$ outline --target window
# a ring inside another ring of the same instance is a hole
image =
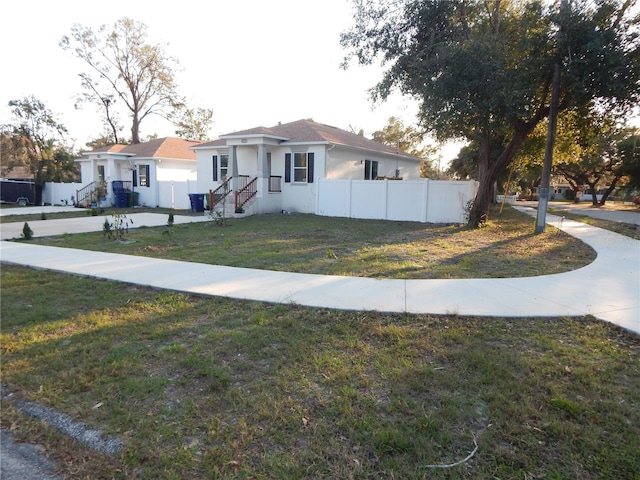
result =
[[[150,165],[137,165],[137,177],[138,183],[140,187],[150,187]],[[139,186],[136,183],[136,177],[134,174],[134,186]]]
[[[290,183],[292,179],[294,183],[313,183],[314,179],[314,152],[294,152],[292,160],[292,153],[285,154],[285,183]]]
[[[378,161],[370,160],[364,160],[364,180],[375,180],[378,175]]]
[[[307,178],[307,153],[294,153],[293,176],[295,182],[306,182]]]
[[[222,154],[220,155],[213,155],[213,181],[224,181],[227,179],[229,163],[229,154]]]

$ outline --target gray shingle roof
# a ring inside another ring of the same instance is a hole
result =
[[[261,126],[245,130],[238,131],[222,135],[219,140],[198,145],[200,147],[225,146],[224,138],[257,135],[265,135],[283,138],[288,143],[312,143],[322,142],[364,149],[371,151],[389,154],[399,154],[405,157],[416,158],[403,152],[399,152],[397,149],[359,135],[328,125],[316,122],[312,120],[305,119],[270,127]]]

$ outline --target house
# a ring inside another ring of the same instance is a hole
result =
[[[123,206],[143,205],[155,207],[180,208],[189,208],[189,193],[195,193],[191,189],[196,187],[196,155],[191,148],[200,142],[168,137],[156,139],[143,143],[127,145],[115,145],[84,152],[82,158],[74,160],[80,165],[83,187],[77,191],[76,203],[82,206],[89,203]],[[122,200],[128,204],[123,205]]]
[[[13,166],[11,167],[2,165],[0,168],[0,178],[9,180],[33,182],[35,178],[33,174],[24,166]]]
[[[224,211],[231,213],[254,214],[284,212],[314,213],[319,215],[450,223],[463,221],[466,206],[474,194],[475,182],[438,182],[420,178],[420,159],[359,135],[310,120],[300,120],[271,127],[258,127],[222,135],[215,141],[202,143],[175,138],[162,138],[139,144],[111,146],[83,153],[83,157],[75,161],[80,164],[83,183],[76,187],[75,205],[155,206],[168,208]],[[66,203],[69,196],[54,188],[59,184],[51,187],[52,200]]]
[[[252,213],[268,213],[284,211],[292,211],[304,213],[317,213],[318,180],[360,180],[373,181],[383,179],[404,180],[419,179],[421,159],[401,152],[397,149],[344,130],[310,120],[300,120],[271,127],[258,127],[222,135],[217,140],[192,146],[197,158],[198,191],[207,194],[208,207],[213,207],[229,193],[236,211],[248,211]]]

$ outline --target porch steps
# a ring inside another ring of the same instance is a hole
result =
[[[223,202],[218,204],[214,206],[214,215],[222,217],[224,212],[224,218],[243,218],[255,214],[253,206],[255,199],[253,199],[246,204],[243,208],[243,213],[236,213],[235,208],[235,196],[232,191],[230,194],[226,196]],[[204,213],[208,213],[208,211]]]

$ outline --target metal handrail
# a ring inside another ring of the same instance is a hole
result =
[[[240,209],[250,200],[257,194],[257,177],[255,177],[243,187],[235,193],[235,205],[236,211]]]
[[[231,178],[233,177],[228,177],[217,189],[209,191],[209,197],[208,202],[209,210],[212,210],[217,204],[222,202],[231,191]]]
[[[76,204],[79,206],[87,204],[87,197],[89,197],[89,203],[91,203],[91,194],[95,187],[94,187],[96,182],[92,182],[87,185],[76,191]]]

